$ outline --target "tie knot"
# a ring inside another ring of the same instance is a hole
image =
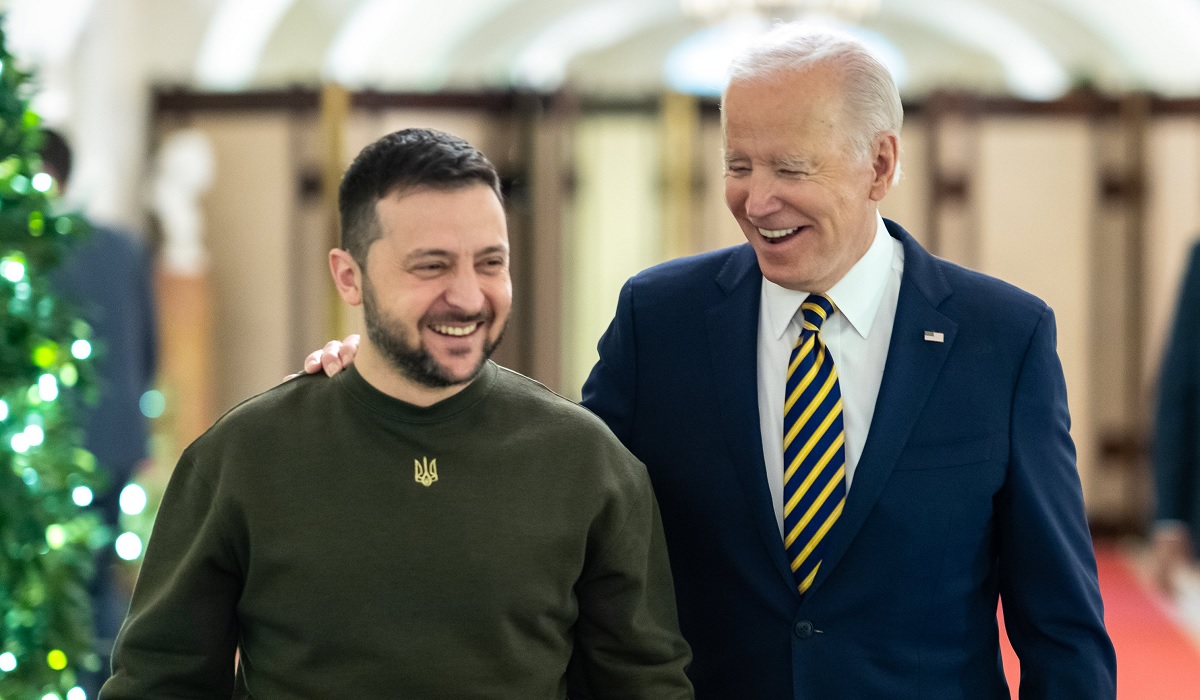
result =
[[[804,326],[813,331],[818,331],[823,323],[837,309],[832,301],[823,294],[812,294],[802,303],[801,308]]]

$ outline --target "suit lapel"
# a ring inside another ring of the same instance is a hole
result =
[[[725,293],[726,297],[710,308],[707,315],[707,333],[713,379],[732,466],[763,542],[782,577],[791,585],[792,577],[776,521],[770,492],[765,473],[757,395],[757,337],[762,276],[758,269],[752,248],[747,245],[736,250],[716,278],[717,283]]]
[[[951,292],[933,257],[899,226],[887,220],[888,232],[904,244],[905,260],[895,319],[882,381],[866,443],[849,490],[843,514],[830,532],[821,568],[809,592],[810,596],[828,576],[846,551],[879,497],[910,434],[953,345],[958,325],[936,309]],[[930,342],[925,339],[925,330],[943,334],[943,342]]]

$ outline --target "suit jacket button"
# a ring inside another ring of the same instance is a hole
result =
[[[802,620],[795,624],[794,629],[796,636],[802,639],[807,639],[811,637],[814,632],[813,624],[807,620]]]

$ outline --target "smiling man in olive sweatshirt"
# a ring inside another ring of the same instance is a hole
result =
[[[591,413],[487,359],[503,333],[511,305],[507,228],[495,169],[472,145],[445,133],[412,129],[391,134],[364,149],[346,173],[339,191],[343,246],[330,252],[330,267],[339,293],[349,305],[363,305],[367,330],[354,367],[331,380],[309,376],[285,383],[234,408],[184,452],[163,501],[102,698],[325,698],[340,697],[560,699],[566,697],[672,699],[693,697],[684,670],[691,655],[678,630],[672,584],[659,516],[645,469]]]

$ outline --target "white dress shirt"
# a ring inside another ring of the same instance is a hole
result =
[[[846,462],[846,485],[849,490],[867,438],[882,378],[896,312],[904,261],[903,245],[889,235],[878,214],[876,235],[868,251],[827,293],[838,310],[822,324],[820,336],[832,355],[838,374],[843,404]],[[784,288],[765,279],[762,284],[757,348],[758,362],[758,404],[766,473],[781,537],[783,532],[783,429],[786,373],[791,351],[801,331],[800,305],[810,294]]]

